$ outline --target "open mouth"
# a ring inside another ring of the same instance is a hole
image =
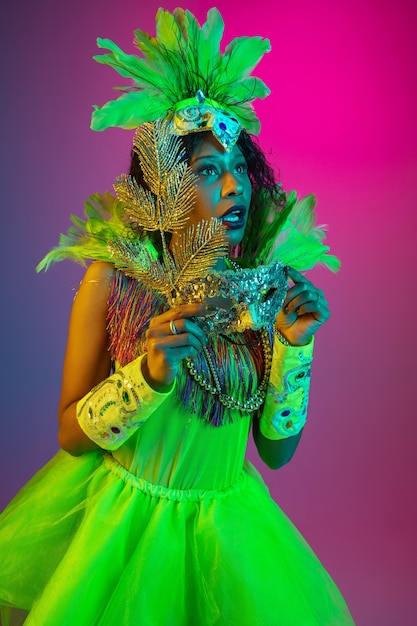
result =
[[[224,226],[228,229],[240,229],[245,225],[246,209],[243,205],[236,205],[227,210],[220,218]]]

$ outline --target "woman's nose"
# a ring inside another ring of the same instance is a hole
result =
[[[225,197],[239,195],[242,193],[243,189],[241,182],[237,179],[235,175],[229,172],[224,175],[223,179],[222,192],[222,197]]]

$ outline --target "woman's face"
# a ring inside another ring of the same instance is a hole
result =
[[[190,165],[194,173],[198,175],[195,206],[187,222],[187,226],[199,223],[202,219],[209,220],[213,217],[221,219],[230,245],[236,245],[242,241],[247,221],[252,192],[252,186],[248,175],[246,161],[239,147],[235,145],[232,151],[227,152],[210,132],[205,132],[202,140],[195,148],[190,159]]]

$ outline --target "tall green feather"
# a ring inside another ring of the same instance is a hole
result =
[[[270,263],[278,259],[300,271],[305,271],[319,264],[323,265],[336,273],[340,268],[340,261],[333,255],[329,254],[330,247],[325,244],[326,234],[322,225],[317,225],[315,212],[316,202],[315,196],[310,194],[299,200],[295,191],[291,191],[288,195],[282,191],[275,203],[271,203],[265,193],[265,200],[255,217],[262,226],[256,233],[255,238],[244,240],[244,255],[247,263],[254,266]]]
[[[258,37],[243,37],[234,39],[226,48],[223,55],[220,49],[224,28],[223,20],[218,10],[214,8],[208,12],[206,21],[201,27],[191,12],[177,9],[172,13],[159,8],[156,17],[156,38],[151,37],[143,31],[136,29],[134,42],[142,56],[127,54],[109,39],[97,39],[98,47],[108,49],[110,53],[93,57],[97,62],[110,66],[123,76],[132,80],[132,84],[120,89],[132,93],[141,94],[138,98],[122,96],[101,107],[96,106],[92,116],[91,127],[95,130],[103,130],[111,126],[116,126],[130,129],[135,122],[153,121],[168,114],[178,102],[194,96],[200,88],[206,97],[216,101],[222,106],[235,114],[247,131],[257,135],[260,129],[260,123],[250,103],[253,99],[266,97],[270,91],[260,79],[248,80],[249,76],[264,54],[270,50],[269,40]]]

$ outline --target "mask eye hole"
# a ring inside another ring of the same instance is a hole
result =
[[[274,296],[277,292],[277,288],[273,287],[271,287],[271,288],[263,290],[261,293],[261,301],[264,302],[265,302],[269,300],[274,297]]]

